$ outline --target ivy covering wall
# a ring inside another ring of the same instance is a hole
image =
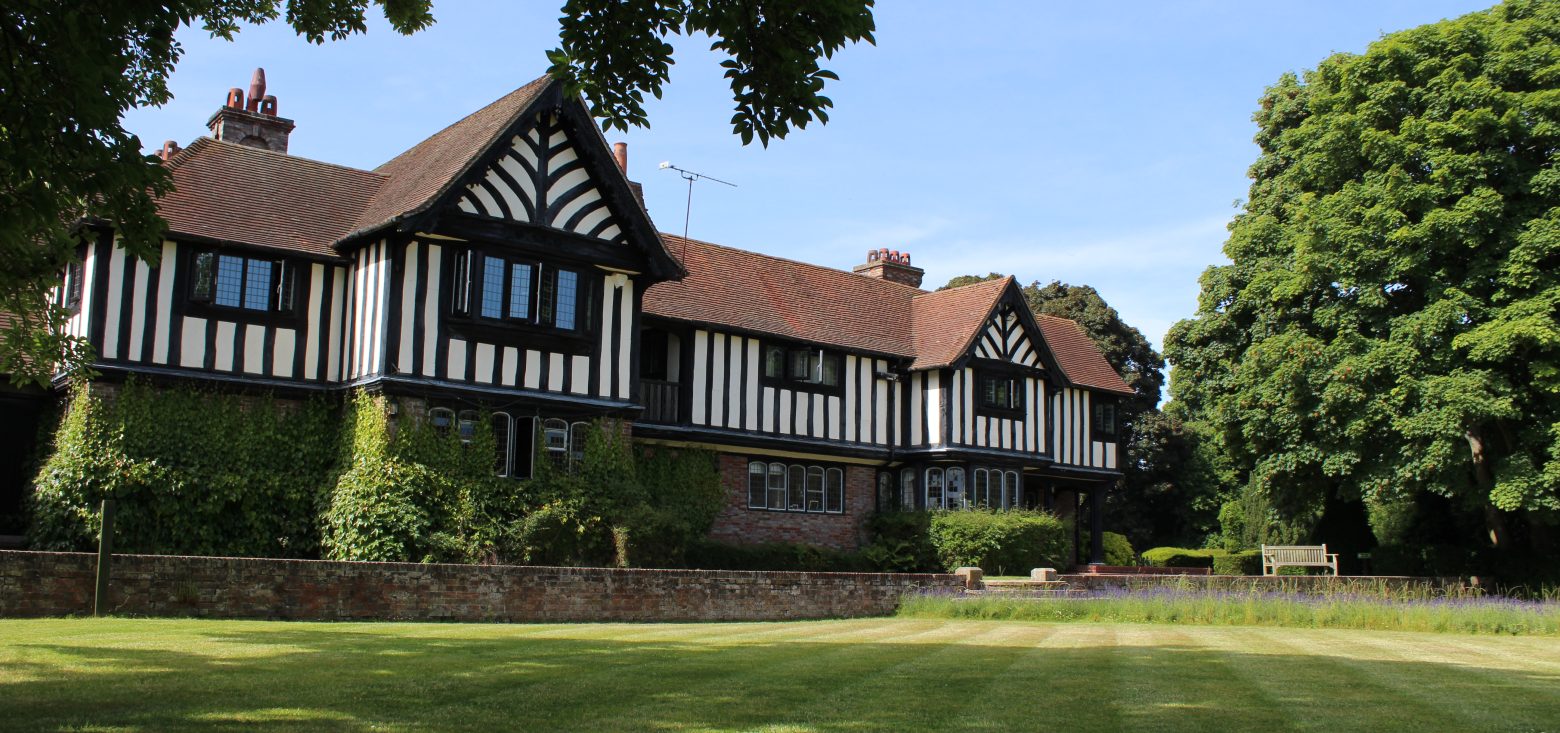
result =
[[[217,394],[190,388],[164,389],[129,381],[109,397],[81,388],[75,392],[54,434],[52,448],[37,477],[30,508],[29,541],[35,549],[86,550],[97,542],[100,500],[116,499],[115,548],[123,552],[314,558],[319,553],[319,512],[336,472],[336,413],[322,400],[283,404],[269,398]]]
[[[115,548],[123,552],[390,561],[645,566],[680,565],[689,543],[708,532],[723,498],[714,454],[695,450],[665,451],[633,446],[621,422],[601,421],[589,431],[582,459],[559,464],[538,455],[534,479],[522,481],[494,476],[494,438],[485,414],[468,435],[438,430],[419,418],[393,418],[387,397],[357,392],[338,407],[322,399],[301,402],[221,394],[190,387],[156,387],[131,380],[120,388],[77,389],[56,429],[29,507],[29,540],[36,549],[88,550],[96,545],[101,499],[116,499]]]

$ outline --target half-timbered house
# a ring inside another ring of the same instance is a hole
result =
[[[908,255],[879,249],[852,273],[658,233],[627,175],[626,149],[609,147],[583,105],[545,77],[518,89],[369,171],[287,155],[292,121],[281,117],[260,73],[247,96],[237,88],[208,123],[212,135],[162,152],[176,188],[158,204],[170,227],[156,265],[128,257],[106,225],[67,273],[58,297],[72,310],[71,332],[91,340],[102,380],[134,373],[285,393],[375,390],[392,397],[404,414],[466,429],[487,414],[499,440],[498,471],[523,479],[534,455],[577,450],[587,421],[606,416],[626,418],[637,441],[717,450],[729,501],[712,533],[717,539],[857,546],[868,516],[879,508],[1043,507],[1070,514],[1087,493],[1095,506],[1120,473],[1113,400],[1131,392],[1074,322],[1032,315],[1012,278],[928,293]]]

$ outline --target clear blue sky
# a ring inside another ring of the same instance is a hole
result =
[[[824,65],[842,76],[827,92],[836,104],[828,126],[811,126],[767,147],[741,145],[728,126],[731,102],[707,40],[672,38],[680,53],[665,97],[649,106],[652,129],[606,135],[630,144],[630,177],[645,184],[648,208],[662,231],[682,232],[686,185],[662,161],[740,184],[737,189],[704,182],[695,187],[690,232],[696,238],[848,270],[878,246],[910,251],[932,288],[959,274],[1006,273],[1021,279],[1093,285],[1158,346],[1171,323],[1194,313],[1200,272],[1222,258],[1225,226],[1248,189],[1246,170],[1257,155],[1250,116],[1263,89],[1286,71],[1303,71],[1334,52],[1359,52],[1386,33],[1489,7],[1480,0],[1354,0],[1071,3],[887,0],[876,10],[878,45],[851,47]],[[557,45],[556,11],[551,3],[434,0],[435,27],[410,37],[398,36],[379,19],[365,36],[311,47],[280,23],[244,29],[235,43],[211,40],[195,29],[181,35],[187,53],[170,82],[176,98],[163,108],[133,111],[125,121],[151,151],[164,140],[193,141],[230,87],[247,87],[253,67],[264,66],[281,114],[296,121],[292,154],[371,169],[448,124],[545,72],[545,51]]]

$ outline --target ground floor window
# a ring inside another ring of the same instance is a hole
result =
[[[1018,471],[982,468],[972,470],[973,483],[972,488],[971,505],[976,507],[1008,509],[1020,507],[1020,475]]]
[[[753,509],[814,513],[843,513],[844,497],[844,474],[842,468],[777,462],[752,461],[749,465],[748,482],[748,508]]]

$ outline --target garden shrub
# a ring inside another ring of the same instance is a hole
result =
[[[1069,547],[1067,526],[1053,515],[1045,512],[1021,510],[932,511],[929,535],[943,569],[950,571],[962,566],[979,566],[989,575],[1026,574],[1034,567],[1058,567],[1065,558]]]
[[[95,545],[99,526],[99,502],[104,499],[116,500],[115,548],[126,553],[315,557],[319,547],[319,518],[335,473],[336,414],[323,400],[283,403],[270,398],[221,394],[190,387],[151,387],[131,378],[106,398],[87,388],[77,388],[54,433],[52,449],[38,472],[30,504],[29,543],[38,550],[86,550]]]
[[[1261,551],[1257,550],[1230,552],[1216,551],[1213,557],[1212,564],[1213,573],[1217,575],[1260,575],[1262,571]]]
[[[872,571],[906,573],[937,572],[942,568],[930,535],[931,513],[923,511],[885,511],[874,514],[868,521],[868,530],[873,540],[862,550],[863,561]]]
[[[806,544],[786,543],[734,544],[704,539],[691,542],[687,551],[687,567],[698,569],[836,572],[863,572],[872,570],[862,554],[846,552]]]
[[[342,419],[343,428],[338,459],[343,468],[336,481],[322,522],[324,554],[329,559],[374,561],[477,562],[494,560],[504,551],[513,526],[525,518],[516,483],[493,475],[494,439],[484,414],[476,430],[466,441],[453,430],[441,432],[422,420],[401,420],[391,429],[387,400],[384,396],[359,393],[350,398]]]
[[[1141,555],[1148,565],[1156,567],[1192,568],[1212,568],[1214,557],[1223,552],[1219,550],[1165,547],[1157,547],[1146,551]]]
[[[1103,560],[1105,565],[1112,566],[1135,566],[1138,561],[1138,556],[1132,547],[1128,538],[1122,534],[1108,531],[1103,534]],[[1091,552],[1091,532],[1084,531],[1079,534],[1085,557]]]

